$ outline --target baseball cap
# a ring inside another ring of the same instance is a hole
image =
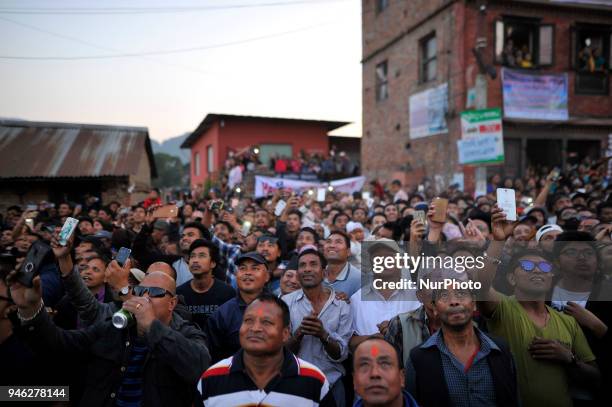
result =
[[[556,231],[563,232],[563,229],[559,226],[555,224],[550,224],[540,227],[536,233],[536,241],[539,242],[544,235],[552,231]]]
[[[359,222],[355,222],[351,221],[347,223],[346,228],[347,232],[350,233],[356,230],[360,230],[358,229],[364,230],[364,229],[363,225]]]
[[[256,263],[265,265],[267,268],[268,264],[267,262],[263,256],[256,252],[249,252],[241,255],[238,258],[235,262],[236,266],[240,264],[244,261],[248,259],[255,261]]]
[[[94,234],[94,237],[99,238],[113,239],[112,238],[112,233],[108,231],[104,230],[100,230]]]
[[[160,230],[167,231],[169,226],[168,222],[167,222],[163,220],[156,220],[153,225],[153,229],[156,229]]]

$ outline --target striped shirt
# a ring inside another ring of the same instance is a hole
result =
[[[205,371],[198,384],[198,390],[206,407],[221,407],[241,405],[284,406],[298,407],[315,406],[336,406],[333,397],[329,390],[329,383],[323,373],[315,366],[297,357],[286,349],[283,350],[284,358],[281,370],[263,389],[259,389],[246,372],[243,360],[243,352],[242,348],[232,357],[222,360]]]
[[[136,407],[140,406],[143,398],[143,381],[145,360],[148,353],[148,348],[141,337],[135,340],[130,353],[129,360],[121,385],[117,393],[116,406],[121,407]]]

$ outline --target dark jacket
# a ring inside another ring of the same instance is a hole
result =
[[[452,405],[444,373],[440,351],[436,346],[428,347],[416,346],[410,353],[410,359],[416,372],[416,389],[412,394],[421,406],[448,406]],[[496,406],[519,406],[516,371],[512,355],[506,341],[487,335],[499,347],[500,351],[492,350],[487,357],[487,361],[491,374],[495,391]]]
[[[88,326],[98,322],[104,321],[121,308],[122,304],[120,301],[113,301],[100,303],[86,286],[79,274],[77,266],[66,277],[62,277],[62,281],[65,289],[67,298],[76,310],[82,326]],[[183,296],[177,295],[178,302],[174,310],[175,314],[177,314],[184,320],[191,322],[193,317],[185,305]],[[110,287],[107,293],[111,293]]]
[[[31,322],[23,326],[21,333],[36,351],[68,351],[80,354],[87,365],[86,387],[80,405],[90,407],[113,407],[122,379],[122,374],[129,361],[131,345],[135,336],[135,330],[120,330],[115,328],[109,319],[94,324],[83,330],[75,331],[65,331],[55,326],[46,312],[42,312]],[[196,384],[202,372],[208,368],[210,360],[204,334],[193,325],[183,320],[175,314],[169,327],[164,325],[159,320],[154,321],[144,339],[149,350],[145,361],[143,383],[143,398],[142,403],[143,407],[170,406],[191,406],[194,400]]]
[[[140,231],[136,236],[132,245],[132,250],[131,255],[138,263],[139,268],[142,270],[146,270],[152,264],[156,262],[164,262],[170,264],[170,265],[182,256],[167,255],[162,252],[153,241],[151,235],[154,228],[144,223]],[[178,225],[171,223],[168,228],[168,236],[175,235],[177,236],[173,238],[176,242],[178,239]]]

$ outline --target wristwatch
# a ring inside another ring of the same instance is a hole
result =
[[[118,292],[119,295],[121,296],[125,296],[129,294],[130,292],[130,287],[129,285],[121,288]]]
[[[499,265],[503,263],[502,262],[500,259],[490,256],[486,251],[483,253],[483,257],[488,260],[489,260],[495,264]]]

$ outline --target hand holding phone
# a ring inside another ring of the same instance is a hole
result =
[[[434,199],[432,203],[434,208],[434,213],[432,217],[432,221],[440,223],[445,223],[447,218],[448,199],[444,198],[438,198],[440,197]]]
[[[152,217],[155,218],[173,218],[178,216],[178,209],[176,205],[177,204],[170,204],[168,205],[164,205],[157,208],[153,211]]]
[[[415,210],[413,216],[414,219],[420,222],[424,225],[428,224],[427,223],[425,210]]]
[[[61,246],[66,246],[68,241],[75,230],[79,222],[76,218],[68,217],[65,222],[61,229],[59,234],[58,241]]]
[[[516,221],[517,219],[515,189],[499,188],[496,190],[497,200],[497,205],[502,209],[506,216],[506,220],[511,221]]]
[[[125,247],[121,247],[116,256],[115,259],[120,266],[123,267],[129,258],[129,257],[131,253],[131,249]]]

